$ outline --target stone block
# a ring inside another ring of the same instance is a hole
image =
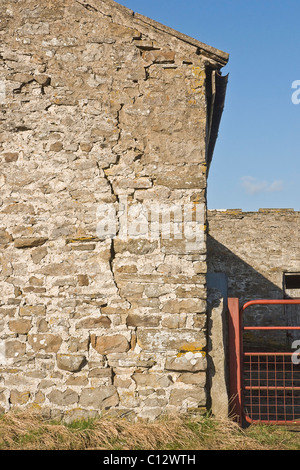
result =
[[[86,362],[86,357],[83,355],[60,354],[59,354],[57,354],[57,367],[60,369],[72,372],[76,372],[80,371],[87,361]]]
[[[27,404],[31,396],[30,391],[23,391],[15,390],[11,390],[10,395],[10,402],[14,405],[22,405]]]
[[[57,353],[62,343],[62,338],[58,335],[50,334],[44,333],[46,334],[32,334],[28,335],[28,341],[30,345],[35,352],[41,351],[43,350],[48,353]]]
[[[73,390],[68,388],[64,391],[56,390],[51,391],[47,396],[50,402],[56,405],[63,406],[67,406],[72,405],[78,402],[79,397],[77,393]]]
[[[177,299],[168,301],[163,305],[162,312],[178,314],[185,313],[204,313],[206,310],[206,302],[200,299],[187,299],[181,300]]]
[[[167,358],[165,367],[167,370],[180,371],[185,371],[196,372],[206,370],[207,363],[205,358],[202,356],[201,352],[197,353],[190,352],[183,354],[179,357]]]
[[[10,330],[16,333],[21,334],[27,334],[30,330],[32,326],[32,322],[30,320],[18,319],[17,320],[13,320],[9,321],[9,326]]]
[[[119,399],[118,395],[117,390],[113,385],[105,385],[105,386],[93,388],[84,388],[81,393],[79,403],[80,406],[93,408],[96,409],[105,409],[119,405]]]
[[[74,325],[77,330],[82,329],[87,329],[106,328],[110,328],[111,324],[111,320],[107,316],[103,315],[99,315],[98,317],[88,317],[83,319],[79,321]]]
[[[160,388],[158,389],[163,389],[169,387],[173,382],[171,376],[166,375],[165,373],[161,374],[153,373],[135,373],[132,377],[138,387],[150,387],[155,389]]]
[[[196,408],[197,407],[206,405],[206,394],[205,389],[195,386],[192,388],[180,388],[172,390],[170,396],[169,404],[175,406],[180,409]]]
[[[0,245],[5,245],[11,242],[12,241],[12,237],[6,230],[2,229],[0,229]]]
[[[130,347],[129,343],[125,336],[118,334],[107,336],[97,336],[93,334],[91,337],[91,343],[94,349],[100,354],[105,355],[115,353],[123,353],[128,351]]]
[[[15,247],[20,249],[23,248],[30,248],[40,246],[44,244],[48,239],[49,238],[39,237],[30,237],[24,238],[26,237],[22,238],[19,238],[14,240],[14,245]]]
[[[137,344],[145,351],[154,351],[159,352],[174,350],[181,352],[186,343],[194,344],[196,342],[205,345],[206,341],[205,333],[201,331],[197,331],[189,329],[175,330],[149,328],[145,329],[137,329]]]
[[[18,340],[10,340],[12,341],[7,341],[5,344],[5,358],[8,359],[12,359],[17,360],[24,356],[26,351],[26,344]]]
[[[37,316],[45,316],[46,312],[46,307],[43,305],[25,305],[20,307],[19,313],[21,317],[26,316],[36,317]]]
[[[127,326],[138,327],[155,327],[159,325],[160,321],[160,316],[147,315],[139,314],[129,314],[127,317],[126,322]]]

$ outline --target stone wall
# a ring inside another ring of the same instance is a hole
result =
[[[239,297],[241,305],[250,300],[261,299],[281,299],[285,297],[294,297],[293,293],[284,289],[284,273],[300,273],[300,240],[299,236],[300,224],[300,213],[289,209],[261,209],[257,212],[242,212],[242,210],[208,211],[208,219],[209,233],[207,246],[208,264],[208,273],[225,273],[228,281],[228,297]],[[299,323],[299,314],[295,308],[292,312],[290,307],[251,307],[245,311],[245,325],[270,326],[291,326]],[[277,348],[290,346],[290,338],[284,333],[272,334],[272,336],[252,334],[245,337],[249,343]]]
[[[0,30],[1,39],[0,170],[1,199],[0,203],[1,285],[0,316],[1,340],[0,405],[3,412],[17,406],[41,408],[48,415],[73,417],[93,415],[103,411],[152,419],[164,412],[182,411],[206,405],[206,360],[204,351],[206,344],[206,227],[207,71],[217,70],[226,62],[225,55],[208,47],[204,51],[194,42],[110,1],[52,1],[39,3],[26,0],[2,3]],[[182,227],[182,212],[191,207],[192,236],[168,236],[168,227]],[[159,204],[170,209],[170,223],[158,224]],[[149,210],[157,222],[149,235]]]

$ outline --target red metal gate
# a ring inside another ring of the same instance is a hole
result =
[[[278,351],[244,351],[243,338],[245,331],[275,331],[300,330],[300,326],[243,326],[243,314],[248,307],[255,305],[279,305],[300,304],[300,299],[268,300],[256,300],[248,302],[239,309],[239,300],[235,298],[228,298],[229,321],[228,325],[229,355],[229,379],[230,413],[235,416],[241,425],[244,421],[250,423],[258,422],[272,424],[300,424],[300,360],[298,356],[300,350],[284,352]],[[300,339],[295,345],[300,349]]]

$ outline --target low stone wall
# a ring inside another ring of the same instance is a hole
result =
[[[299,231],[300,213],[290,209],[262,209],[257,212],[244,212],[238,209],[222,211],[208,211],[209,234],[207,243],[208,257],[208,273],[224,273],[228,280],[228,297],[239,297],[241,305],[249,300],[262,299],[280,299],[293,293],[284,290],[284,273],[300,273],[300,246]],[[258,326],[263,325],[285,326],[290,325],[294,321],[299,323],[299,314],[295,311],[292,318],[287,308],[281,307],[259,307],[248,309],[245,314],[246,325]],[[272,346],[273,342],[275,347],[286,347],[288,343],[286,333],[278,333],[278,335],[273,334],[271,339],[264,335],[260,336],[259,345]],[[258,342],[258,336],[248,337],[250,342]]]

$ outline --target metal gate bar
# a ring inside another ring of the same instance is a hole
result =
[[[229,322],[229,335],[230,413],[236,417],[241,425],[244,419],[247,423],[290,424],[300,424],[300,366],[299,361],[292,361],[294,352],[243,352],[243,332],[249,330],[300,330],[300,326],[288,327],[271,326],[265,327],[249,326],[242,326],[243,314],[247,307],[254,305],[300,304],[300,299],[257,300],[248,302],[239,309],[238,299],[232,297],[228,300]]]

